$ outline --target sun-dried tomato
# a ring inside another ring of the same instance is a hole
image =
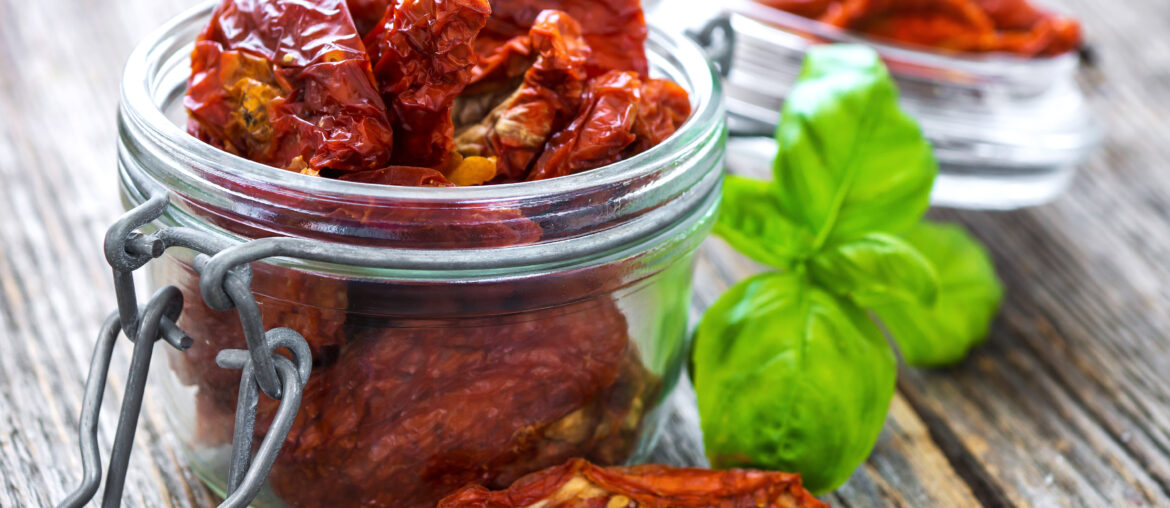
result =
[[[1074,50],[1079,46],[1081,39],[1081,31],[1079,23],[1074,19],[1040,9],[1023,0],[975,0],[993,20],[1000,31],[998,42],[999,50],[1028,55],[1055,55]]]
[[[641,430],[642,413],[656,395],[659,383],[644,367],[628,335],[624,316],[608,296],[563,307],[454,327],[380,328],[376,323],[362,323],[331,366],[315,369],[305,389],[298,415],[269,479],[275,493],[295,507],[364,506],[432,507],[438,499],[472,482],[503,488],[525,474],[581,456],[609,464],[626,460]],[[201,408],[201,418],[224,424],[235,407],[225,403]],[[262,400],[257,425],[259,435],[266,429],[278,402]],[[221,391],[230,398],[234,388]]]
[[[659,144],[675,132],[691,114],[691,106],[688,93],[679,85],[671,81],[663,79],[651,79],[643,81],[642,90],[642,97],[633,129],[637,141],[631,146],[631,154],[639,153]]]
[[[339,175],[339,179],[347,181],[390,185],[428,187],[446,187],[455,186],[442,173],[434,169],[411,166],[389,166],[381,169]]]
[[[349,11],[360,36],[364,37],[378,25],[378,22],[382,20],[390,3],[390,0],[347,0],[346,4]]]
[[[285,327],[298,331],[305,337],[315,362],[326,363],[346,341],[344,330],[347,301],[347,281],[320,274],[289,269],[274,265],[261,265],[254,273],[252,285],[265,329]],[[184,307],[178,323],[193,340],[193,345],[184,352],[174,351],[170,356],[171,367],[183,383],[199,387],[204,396],[233,408],[240,371],[219,368],[215,363],[215,356],[223,349],[243,349],[247,346],[236,310],[216,311],[205,305],[196,275],[188,266],[170,262],[168,279],[176,282],[184,296]]]
[[[582,105],[577,115],[566,128],[553,135],[527,177],[528,180],[537,180],[567,175],[602,166],[620,160],[623,154],[636,138],[633,128],[638,112],[642,91],[642,82],[634,72],[612,71],[591,81],[582,101]]]
[[[446,170],[454,149],[453,139],[452,104],[468,83],[476,60],[471,44],[491,13],[487,0],[400,0],[389,7],[384,18],[365,38],[374,66],[374,72],[395,130],[395,149],[390,161],[397,165],[418,166]]]
[[[855,30],[877,37],[881,37],[919,45],[955,50],[965,50],[969,48],[979,48],[990,44],[995,34],[995,25],[984,11],[969,0],[844,0],[837,6],[831,7],[821,19],[825,23]]]
[[[241,0],[225,0],[217,7],[207,28],[199,35],[192,57],[192,70],[184,103],[190,115],[189,130],[198,137],[228,151],[262,163],[293,170],[330,168],[343,171],[373,169],[387,164],[393,139],[383,103],[377,92],[365,50],[342,0],[322,0],[317,2]]]
[[[612,507],[669,508],[692,507],[811,508],[827,507],[802,487],[799,475],[786,473],[737,470],[719,471],[651,465],[602,468],[581,459],[573,459],[564,464],[524,477],[505,490],[493,492],[481,486],[470,486],[440,501],[437,508],[518,508],[536,506],[547,508],[608,508]]]
[[[466,155],[497,156],[497,182],[523,180],[532,162],[541,152],[550,136],[569,122],[578,109],[586,84],[585,63],[590,51],[580,33],[580,26],[562,11],[548,10],[538,16],[527,37],[527,41],[539,56],[525,73],[522,84],[513,93],[476,125],[465,128],[456,141],[457,150]]]
[[[763,4],[869,35],[911,44],[963,52],[1005,52],[1028,56],[1052,56],[1072,51],[1079,46],[1081,38],[1079,25],[1075,20],[1034,7],[1025,0],[756,0]]]
[[[565,12],[581,25],[583,35],[592,51],[586,67],[590,77],[596,77],[612,70],[632,71],[644,76],[647,72],[648,66],[644,48],[647,35],[647,29],[640,0],[491,0],[492,15],[475,44],[475,50],[484,62],[481,67],[497,67],[520,54],[507,46],[516,38],[525,36],[541,11],[551,9]],[[481,70],[477,74],[477,82],[492,73]]]

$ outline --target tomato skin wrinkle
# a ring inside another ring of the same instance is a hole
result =
[[[612,70],[627,70],[646,76],[648,65],[644,48],[648,32],[640,0],[492,0],[491,5],[493,13],[476,43],[476,52],[481,55],[489,55],[497,48],[526,33],[542,10],[551,9],[562,11],[577,21],[581,26],[583,36],[592,50],[587,66],[589,77],[596,77]]]
[[[190,118],[188,129],[194,135],[218,147],[257,162],[295,171],[331,169],[350,172],[378,168],[388,163],[393,142],[392,129],[377,91],[365,49],[342,0],[323,0],[312,4],[292,1],[224,0],[216,9],[208,26],[198,37],[192,56],[192,72],[184,102]]]
[[[455,99],[470,81],[475,59],[472,43],[492,11],[486,0],[402,0],[390,6],[379,24],[365,38],[381,93],[388,107],[388,113],[396,128],[395,135],[396,150],[391,159],[392,164],[429,167],[441,170],[446,168],[454,151],[452,110]]]
[[[528,176],[528,180],[537,180],[572,174],[617,161],[636,138],[633,129],[641,99],[642,82],[635,73],[627,71],[612,71],[591,81],[577,114],[567,127],[553,136]]]
[[[520,86],[476,124],[463,128],[456,141],[457,149],[465,155],[496,156],[498,160],[496,182],[524,180],[533,161],[539,156],[550,136],[565,127],[576,113],[587,85],[586,63],[590,49],[581,34],[581,26],[563,11],[545,10],[538,16],[528,34],[518,43],[527,45],[526,53],[536,54],[536,59],[525,72]]]

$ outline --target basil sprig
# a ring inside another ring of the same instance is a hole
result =
[[[724,186],[722,211],[714,232],[749,257],[777,269],[739,282],[706,311],[697,330],[693,354],[694,379],[707,453],[715,467],[762,467],[801,473],[809,490],[823,492],[841,485],[873,449],[893,396],[897,368],[894,353],[872,317],[878,317],[910,366],[940,366],[959,361],[985,337],[1003,293],[985,250],[960,228],[922,222],[938,165],[917,123],[898,106],[896,87],[875,52],[862,46],[819,46],[808,53],[798,83],[787,98],[776,136],[779,147],[771,183],[729,175]]]

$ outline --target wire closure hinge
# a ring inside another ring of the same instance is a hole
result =
[[[119,417],[102,500],[102,507],[120,506],[128,462],[144,396],[145,385],[155,341],[162,340],[181,352],[192,346],[192,340],[177,324],[184,303],[180,290],[172,285],[160,289],[140,308],[134,289],[134,272],[173,247],[196,250],[194,269],[199,273],[202,296],[210,307],[217,310],[237,309],[243,327],[248,350],[220,350],[215,360],[221,367],[242,370],[233,439],[227,498],[220,507],[245,507],[258,495],[297,414],[304,386],[310,374],[312,360],[308,344],[300,334],[286,327],[264,331],[258,305],[251,290],[251,262],[294,249],[273,248],[271,241],[232,242],[189,228],[165,226],[146,235],[139,230],[162,216],[170,201],[165,190],[155,188],[145,202],[123,215],[107,232],[104,248],[107,261],[112,268],[118,307],[106,320],[98,336],[88,374],[79,425],[80,445],[84,468],[83,482],[58,507],[81,507],[95,497],[101,480],[101,463],[97,439],[98,419],[112,354],[117,337],[123,332],[134,344],[129,373]],[[280,401],[275,417],[254,455],[252,442],[260,393]],[[292,360],[274,353],[281,348],[289,350]],[[308,245],[317,253],[320,245]]]

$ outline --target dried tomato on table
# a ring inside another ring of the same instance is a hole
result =
[[[856,31],[868,35],[906,43],[956,51],[973,52],[1006,52],[1026,56],[1054,56],[1074,50],[1081,44],[1080,26],[1075,20],[1035,7],[1025,0],[756,0],[762,4],[818,20],[827,24]]]
[[[377,91],[366,52],[342,0],[299,1],[224,0],[215,10],[208,26],[198,37],[192,56],[192,69],[184,104],[190,115],[188,130],[199,138],[232,153],[275,167],[313,172],[328,168],[347,172],[381,167],[389,161],[393,138],[383,103]]]
[[[819,508],[827,506],[802,488],[799,476],[795,474],[738,470],[719,471],[651,465],[602,468],[581,459],[574,459],[562,465],[532,474],[521,479],[506,490],[494,492],[480,486],[470,486],[440,501],[437,508],[515,508],[539,506],[543,508],[611,508],[615,507],[670,508],[688,507]]]

